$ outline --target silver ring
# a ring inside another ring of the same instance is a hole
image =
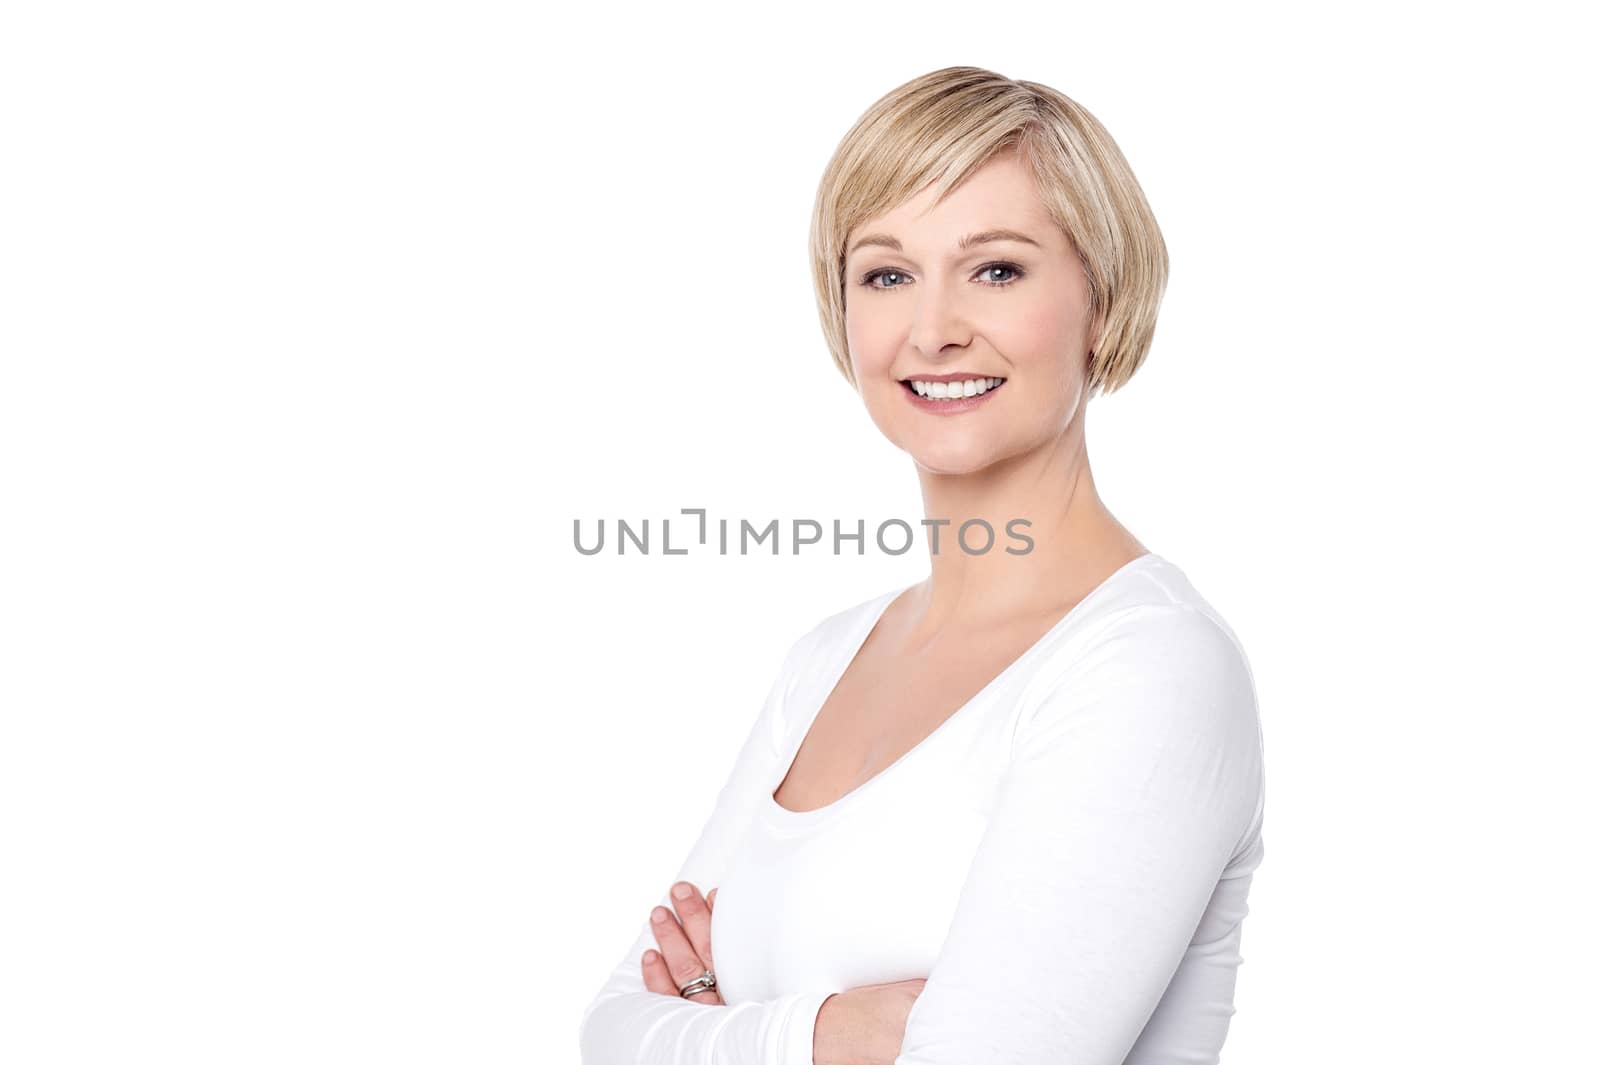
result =
[[[683,997],[709,990],[714,990],[717,985],[716,978],[713,972],[708,969],[700,976],[679,988],[680,996]]]

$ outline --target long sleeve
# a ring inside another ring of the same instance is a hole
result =
[[[1054,664],[1025,695],[1012,741],[1013,756],[959,897],[952,923],[923,990],[910,1013],[897,1065],[1121,1065],[1128,1057],[1189,947],[1221,875],[1255,819],[1262,778],[1259,724],[1251,669],[1230,633],[1200,609],[1177,603],[1136,606],[1116,616],[1059,666]],[[1205,1037],[1220,1048],[1231,1008],[1206,1021]]]
[[[716,1007],[646,990],[639,967],[642,954],[656,945],[645,910],[641,932],[583,1014],[579,1036],[582,1065],[813,1065],[815,1018],[828,992],[801,992],[763,1001]],[[668,891],[679,879],[694,883],[704,892],[718,886],[777,767],[783,705],[808,638],[804,636],[791,647],[707,821],[676,877],[664,885],[659,904],[673,909]]]

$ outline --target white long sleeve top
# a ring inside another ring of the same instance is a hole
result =
[[[1118,569],[953,715],[892,765],[827,807],[793,813],[773,799],[816,715],[900,587],[825,618],[792,645],[699,838],[675,878],[718,891],[710,937],[722,1007],[646,991],[640,957],[656,943],[647,923],[585,1011],[579,1029],[583,1065],[811,1065],[816,1015],[828,995],[855,987],[921,977],[928,981],[911,1008],[897,1065],[1169,1065],[1216,1062],[1229,1026],[1249,885],[1263,855],[1263,745],[1251,668],[1235,634],[1174,564],[1148,553]]]

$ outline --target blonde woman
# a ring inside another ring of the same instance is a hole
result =
[[[1149,351],[1168,266],[1163,239],[1137,180],[1107,131],[1084,109],[1047,86],[960,66],[917,78],[876,102],[846,135],[819,184],[810,249],[824,333],[834,361],[881,432],[913,460],[929,523],[930,575],[827,616],[794,642],[679,878],[583,1015],[580,1040],[585,1065],[860,1065],[1009,1065],[1216,1062],[1229,1025],[1249,883],[1262,858],[1263,749],[1251,669],[1235,634],[1174,563],[1144,547],[1101,502],[1089,465],[1085,421],[1090,399],[1126,385]]]

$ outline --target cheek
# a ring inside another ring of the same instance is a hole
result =
[[[884,336],[885,331],[881,325],[875,326],[871,315],[846,313],[845,328],[846,341],[853,360],[859,367],[874,367],[892,360],[893,352]]]
[[[1077,365],[1082,354],[1081,331],[1070,307],[1065,307],[1060,300],[1039,299],[1012,307],[1010,314],[994,325],[998,347],[1015,363],[1045,370],[1053,368],[1068,372]]]

